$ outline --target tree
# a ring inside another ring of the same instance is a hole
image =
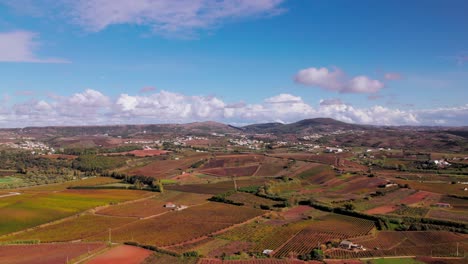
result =
[[[345,210],[349,210],[350,211],[355,210],[355,205],[351,203],[345,203],[344,206],[343,206]]]
[[[143,186],[142,182],[138,179],[136,179],[134,183],[135,187],[138,189],[142,189],[143,187]]]

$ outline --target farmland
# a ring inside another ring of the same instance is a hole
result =
[[[55,192],[32,191],[24,193],[20,195],[5,197],[0,199],[0,213],[2,216],[0,219],[0,235],[6,234],[43,224],[79,213],[95,207],[143,197],[149,193],[140,191],[128,190],[64,190]]]
[[[135,217],[142,218],[167,212],[172,209],[164,207],[165,203],[170,202],[181,205],[187,205],[189,206],[204,203],[211,196],[209,195],[186,193],[172,192],[166,192],[163,194],[159,194],[154,197],[140,201],[114,206],[107,207],[97,211],[96,214],[103,215],[113,216],[130,217]]]
[[[90,243],[98,245],[112,241],[111,247],[98,246],[96,255],[73,253],[73,259],[86,259],[90,263],[142,262],[146,263],[219,263],[222,259],[227,263],[307,263],[298,259],[312,258],[312,253],[319,249],[323,252],[326,263],[340,263],[341,259],[406,256],[456,257],[456,246],[463,255],[468,248],[466,233],[466,195],[463,189],[463,167],[459,168],[460,174],[437,172],[433,169],[427,172],[420,167],[428,162],[408,159],[398,150],[381,150],[370,153],[363,147],[348,148],[341,153],[329,153],[320,147],[300,152],[298,145],[276,146],[270,141],[271,148],[255,151],[232,145],[233,141],[220,137],[204,139],[184,139],[180,144],[168,144],[171,135],[163,134],[163,146],[150,146],[154,151],[142,150],[147,145],[118,145],[123,139],[113,142],[100,138],[107,147],[98,148],[91,137],[79,137],[93,148],[69,149],[63,153],[42,157],[11,155],[34,165],[35,174],[47,173],[58,177],[57,183],[24,188],[9,188],[0,192],[0,243],[13,247],[21,243],[36,243],[29,248],[50,247],[54,243],[63,247]],[[13,160],[7,159],[2,169],[18,179],[27,179],[28,170],[21,168],[17,171]],[[343,239],[363,246],[367,250],[338,248]],[[187,142],[198,142],[203,146],[198,149],[191,148]],[[265,249],[273,250],[266,259],[261,258]],[[144,137],[133,142],[156,142]],[[56,255],[64,258],[58,250]],[[159,251],[154,253],[146,249]]]
[[[117,229],[112,232],[113,241],[121,242],[130,241],[135,241],[142,244],[146,244],[158,246],[167,246],[202,237],[231,226],[237,224],[241,223],[264,213],[260,210],[244,207],[215,203],[206,203],[202,205],[190,207],[187,209],[177,212],[172,212],[160,217],[137,221],[123,227]],[[88,238],[88,240],[99,240],[104,241],[107,239],[107,235],[99,235]],[[182,233],[176,230],[184,230]]]
[[[107,264],[118,263],[135,264],[139,264],[143,262],[146,258],[153,254],[151,251],[136,247],[124,245],[120,245],[115,247],[100,255],[91,259],[87,264]]]
[[[139,168],[132,168],[127,174],[134,175],[140,175],[162,179],[168,178],[179,175],[185,170],[190,168],[190,166],[198,162],[207,158],[209,156],[206,154],[195,154],[188,157],[180,159],[166,159],[162,158],[154,161],[149,164]]]
[[[371,239],[365,238],[363,240],[355,239],[354,242],[361,244],[369,250],[363,251],[330,250],[329,254],[333,257],[342,258],[381,257],[386,256],[456,256],[456,248],[458,243],[459,254],[463,256],[468,249],[467,237],[449,232],[427,232],[423,231],[417,232],[389,232],[379,232],[376,237]],[[438,246],[434,247],[434,243]]]
[[[101,233],[106,233],[109,229],[121,226],[135,221],[135,219],[130,218],[114,217],[91,215],[83,215],[64,221],[43,227],[38,228],[16,235],[4,237],[2,240],[6,241],[29,240],[38,240],[42,242],[64,242],[82,239],[84,239],[93,235]]]
[[[227,180],[219,182],[206,184],[192,184],[170,185],[165,189],[185,192],[189,192],[205,194],[217,194],[229,191],[234,189],[234,182],[231,180]],[[241,187],[256,186],[263,185],[267,180],[263,178],[254,177],[256,178],[243,179],[243,178],[236,180],[236,183],[239,188]]]
[[[105,245],[102,243],[75,243],[71,244],[65,243],[59,243],[55,244],[24,245],[8,245],[0,246],[0,263],[9,264],[62,264],[84,255],[104,249]]]

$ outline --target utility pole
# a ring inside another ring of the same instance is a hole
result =
[[[109,244],[113,243],[111,241],[111,228],[109,228]]]
[[[232,176],[232,177],[234,184],[235,191],[237,192],[237,185],[236,180],[234,176]]]
[[[459,254],[459,242],[457,242],[456,246],[457,244],[456,251],[456,255],[458,258]]]

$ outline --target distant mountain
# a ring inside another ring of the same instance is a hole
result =
[[[218,133],[222,134],[229,133],[237,133],[241,132],[239,128],[216,122],[209,121],[205,122],[197,122],[185,124],[159,124],[137,125],[117,125],[95,126],[60,126],[38,127],[26,127],[22,129],[17,129],[17,132],[21,134],[44,137],[64,137],[81,136],[102,135],[106,134],[110,136],[119,136],[123,137],[134,136],[140,134],[183,134],[204,135],[212,133]]]
[[[271,123],[257,124],[241,127],[242,130],[247,133],[260,133],[283,134],[296,134],[300,135],[321,132],[328,132],[340,130],[364,130],[369,129],[369,126],[351,124],[339,121],[329,118],[315,118],[313,119],[306,119],[293,123],[288,124],[276,123]]]

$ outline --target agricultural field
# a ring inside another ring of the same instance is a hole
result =
[[[104,243],[55,243],[53,244],[18,245],[6,245],[0,246],[0,263],[5,264],[60,264],[67,263],[76,259],[80,259],[80,257],[89,255],[98,252],[106,247]]]
[[[205,169],[200,171],[201,173],[211,175],[222,177],[230,176],[234,177],[247,176],[252,176],[258,169],[258,165],[252,165],[254,166],[234,167],[215,168]]]
[[[154,253],[152,251],[137,247],[125,245],[119,245],[97,256],[92,258],[91,260],[86,262],[86,264],[111,264],[116,263],[135,264],[139,264],[143,262],[148,257]]]
[[[468,212],[464,211],[455,211],[447,209],[430,209],[428,216],[428,217],[437,219],[448,220],[459,222],[468,222]]]
[[[210,159],[207,163],[202,166],[202,169],[220,168],[235,167],[241,167],[249,165],[257,165],[265,159],[265,156],[261,155],[220,155]]]
[[[194,164],[209,157],[209,154],[192,154],[187,157],[183,157],[178,159],[164,158],[160,158],[142,167],[138,168],[133,168],[126,172],[130,175],[139,175],[161,179],[171,178],[171,177],[180,175],[184,171],[189,169]]]
[[[255,176],[262,176],[266,177],[271,176],[279,176],[287,174],[289,171],[295,169],[293,166],[291,169],[291,165],[289,161],[284,159],[280,159],[268,157],[264,157],[266,158],[260,162],[260,166],[255,174]]]
[[[391,256],[429,256],[454,257],[458,254],[456,250],[458,245],[458,252],[459,256],[463,256],[468,250],[468,236],[444,231],[434,231],[400,232],[385,231],[378,232],[376,237],[370,238],[354,239],[353,242],[363,245],[368,250],[364,251],[355,251],[338,249],[326,251],[331,257],[342,258],[382,257]]]
[[[202,184],[192,184],[170,185],[166,186],[166,190],[171,190],[183,192],[188,192],[206,194],[216,194],[223,193],[229,191],[234,190],[235,186],[232,180],[223,181],[214,183]],[[239,188],[243,187],[256,186],[264,185],[263,184],[269,180],[264,178],[252,177],[247,179],[243,178],[235,180],[238,187]]]
[[[142,244],[146,244],[158,246],[169,246],[195,239],[205,236],[251,219],[264,213],[263,211],[247,207],[237,206],[220,203],[215,203],[209,202],[202,205],[194,206],[188,208],[181,211],[176,211],[168,213],[163,216],[137,221],[112,231],[112,240],[117,242],[134,241]],[[96,235],[87,239],[91,241],[95,240],[102,241],[107,240],[107,234],[103,235]]]
[[[154,197],[135,202],[131,202],[119,205],[106,207],[97,211],[95,214],[112,216],[133,217],[142,218],[160,214],[172,210],[172,209],[163,207],[167,202],[171,202],[177,205],[185,205],[190,206],[205,203],[211,195],[170,191],[167,191],[161,194],[159,193]]]
[[[38,228],[11,236],[6,236],[0,239],[0,241],[9,242],[7,241],[37,240],[44,242],[64,242],[84,239],[91,236],[102,233],[108,233],[108,230],[128,224],[136,220],[128,217],[117,217],[101,216],[89,214],[76,217],[57,223]]]
[[[132,190],[67,190],[47,192],[42,190],[37,192],[37,188],[35,191],[24,192],[20,195],[5,197],[0,199],[0,235],[3,235],[43,224],[76,214],[95,207],[141,198],[151,194],[147,192]]]
[[[298,233],[296,235],[280,248],[275,250],[274,256],[280,258],[287,257],[292,255],[296,256],[310,253],[315,248],[319,245],[335,240],[339,241],[355,237],[371,235],[375,227],[373,222],[357,218],[332,214],[330,214],[325,216],[318,218],[305,228]]]
[[[310,221],[303,221],[282,225],[278,225],[273,222],[272,223],[264,222],[252,223],[238,227],[220,235],[219,238],[230,241],[243,241],[251,244],[251,247],[245,251],[258,253],[266,249],[276,249],[286,242],[290,238],[300,231],[307,227],[310,223]]]
[[[413,189],[445,195],[458,195],[462,196],[466,195],[466,191],[464,191],[464,186],[460,184],[442,183],[433,183],[425,182],[411,181],[405,180],[395,179],[395,182],[399,184],[407,184]]]

